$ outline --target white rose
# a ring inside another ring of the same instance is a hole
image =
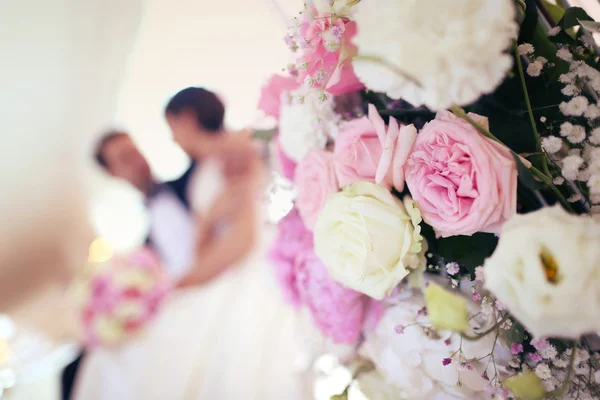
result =
[[[423,240],[420,231],[421,216],[416,205],[407,195],[402,203],[382,186],[368,182],[358,182],[343,189],[343,191],[329,196],[326,205],[320,214],[314,231],[315,251],[334,279],[346,286],[376,299],[381,299],[391,292],[406,275],[410,272],[408,268],[416,269],[425,263]]]
[[[531,333],[538,337],[544,336],[578,338],[583,334],[600,330],[600,247],[600,225],[588,217],[567,214],[559,205],[523,215],[516,215],[503,226],[498,246],[492,255],[485,263],[486,286]]]
[[[333,102],[331,96],[324,99],[318,91],[311,90],[307,91],[303,88],[289,94],[294,100],[282,105],[280,115],[279,127],[280,141],[281,146],[286,155],[296,162],[300,162],[310,150],[326,148],[328,136],[336,137],[337,129],[338,118],[334,111]]]

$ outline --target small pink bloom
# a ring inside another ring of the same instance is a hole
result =
[[[472,365],[467,363],[466,365],[465,363],[465,369],[469,370],[467,371],[472,371],[473,369]]]
[[[328,195],[337,192],[339,188],[333,164],[333,154],[329,152],[320,150],[314,150],[307,155],[298,165],[296,169],[295,179],[298,194],[296,201],[296,206],[305,225],[311,231],[313,230],[320,212],[324,206]]]
[[[523,352],[523,345],[519,343],[516,343],[511,346],[511,352],[513,355],[517,355]]]
[[[452,359],[450,358],[444,358],[442,361],[442,365],[445,366],[447,366],[451,364],[452,363]]]
[[[544,338],[538,338],[540,339],[535,339],[531,340],[531,345],[535,347],[537,349],[536,350],[540,351],[544,350],[549,347],[549,342]]]
[[[357,50],[351,41],[357,31],[356,22],[340,18],[333,19],[323,15],[317,15],[312,19],[304,23],[301,30],[302,36],[310,45],[301,54],[300,59],[307,63],[307,68],[300,72],[300,79],[303,80],[308,75],[315,77],[321,70],[327,77],[323,89],[335,96],[361,90],[364,86],[355,75],[351,61]]]
[[[479,293],[475,292],[473,293],[472,294],[472,300],[477,303],[479,303],[482,299],[481,295]]]
[[[472,235],[477,232],[499,233],[502,224],[516,213],[517,168],[510,152],[507,148],[483,136],[467,122],[446,111],[440,111],[434,120],[426,124],[418,135],[407,162],[406,181],[414,200],[418,204],[423,220],[434,228],[438,236],[445,237],[457,235]],[[475,114],[469,115],[487,128],[487,119]]]
[[[404,329],[406,328],[402,325],[396,325],[394,329],[395,333],[400,334],[404,334]]]
[[[283,76],[274,74],[262,88],[260,98],[258,104],[258,108],[268,115],[278,119],[280,114],[281,102],[282,96],[298,88],[300,85],[295,77],[287,76]]]
[[[404,126],[400,126],[395,118],[390,117],[390,122],[387,130],[383,120],[374,105],[369,104],[368,113],[369,120],[373,123],[382,147],[382,154],[378,163],[376,173],[375,182],[381,184],[385,181],[392,182],[394,187],[400,192],[404,189],[405,179],[405,164],[408,158],[410,151],[417,136],[417,129],[412,125]]]
[[[347,122],[343,125],[335,143],[334,154],[334,165],[340,187],[345,187],[359,181],[368,181],[375,182],[377,167],[382,154],[382,147],[376,131],[373,125],[366,116],[365,117]],[[388,181],[387,186],[390,186]]]
[[[540,362],[542,361],[542,357],[539,354],[535,353],[530,353],[529,356],[532,361],[536,362]]]

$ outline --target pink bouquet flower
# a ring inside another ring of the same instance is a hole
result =
[[[356,23],[344,18],[339,18],[322,15],[317,13],[314,17],[305,22],[301,28],[301,36],[299,46],[301,50],[301,55],[298,64],[300,74],[299,78],[313,86],[321,87],[334,96],[361,90],[364,86],[355,75],[351,61],[357,50],[351,42],[352,37],[357,33]]]
[[[107,345],[115,345],[136,334],[155,316],[162,301],[170,291],[171,283],[161,267],[155,254],[148,248],[144,248],[128,256],[116,256],[103,263],[91,264],[87,266],[89,274],[85,279],[79,282],[82,320],[87,343],[92,346]]]
[[[403,192],[405,181],[405,164],[417,135],[417,130],[412,124],[407,126],[400,126],[395,118],[390,117],[389,125],[387,128],[383,120],[374,105],[369,104],[368,111],[368,118],[372,123],[376,131],[383,149],[376,171],[375,180],[377,184],[385,184],[385,182],[392,182],[394,187],[400,192]]]
[[[375,127],[367,117],[353,120],[346,123],[342,126],[341,131],[335,141],[334,156],[334,165],[340,187],[345,187],[359,181],[368,181],[375,182],[378,165],[382,155],[382,146]],[[388,181],[383,183],[389,187]]]
[[[301,219],[297,210],[293,209],[290,213],[279,222],[278,229],[278,234],[271,246],[267,254],[267,259],[275,266],[275,273],[283,293],[285,300],[295,306],[299,306],[301,303],[296,284],[295,262],[297,256],[304,247],[307,240],[311,240],[311,235],[305,227]]]
[[[300,86],[296,77],[290,76],[285,76],[274,74],[262,88],[260,98],[258,104],[258,108],[264,112],[265,114],[273,117],[279,119],[282,96],[296,89]]]
[[[298,193],[296,201],[296,206],[307,229],[312,231],[316,222],[318,215],[324,206],[328,195],[337,192],[339,188],[333,164],[333,154],[329,152],[320,150],[314,150],[305,157],[298,165],[295,176],[295,180]]]
[[[301,300],[309,309],[317,326],[325,336],[331,338],[334,343],[354,344],[358,341],[367,321],[369,322],[369,327],[374,327],[373,318],[369,317],[370,311],[374,311],[376,320],[380,316],[379,307],[373,307],[373,303],[377,302],[362,294],[351,289],[346,288],[339,283],[333,280],[326,268],[318,257],[314,253],[311,240],[300,252],[296,261],[296,282]]]
[[[434,120],[426,124],[420,132],[407,162],[406,181],[414,201],[418,204],[423,220],[434,228],[438,236],[445,237],[456,235],[471,235],[477,232],[499,233],[501,225],[516,212],[517,168],[509,150],[503,146],[483,136],[467,122],[446,111],[440,111]],[[487,118],[474,114],[469,116],[488,129]]]

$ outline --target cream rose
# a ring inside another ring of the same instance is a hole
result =
[[[536,336],[577,338],[583,334],[600,330],[600,246],[600,225],[590,217],[570,215],[557,205],[523,215],[516,215],[503,226],[498,247],[484,265],[486,286],[528,330]]]
[[[412,270],[417,269],[425,263],[424,253],[424,241],[420,233],[420,213],[415,203],[407,195],[402,203],[382,186],[364,181],[349,185],[341,192],[329,196],[326,204],[318,218],[314,233],[315,252],[325,265],[334,279],[346,286],[376,299],[382,299],[394,289],[397,285]]]

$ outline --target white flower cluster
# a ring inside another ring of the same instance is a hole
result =
[[[282,103],[279,128],[280,140],[282,148],[286,155],[296,162],[300,162],[310,150],[325,148],[329,137],[336,137],[338,129],[339,116],[335,113],[332,97],[319,91],[301,88],[290,93],[290,98],[286,105]]]
[[[370,90],[387,93],[393,99],[403,99],[415,106],[424,105],[433,110],[445,109],[453,104],[464,105],[472,103],[482,95],[493,91],[502,81],[511,67],[513,59],[505,52],[516,37],[518,28],[514,20],[515,12],[514,2],[507,0],[421,0],[417,1],[373,0],[359,2],[353,15],[359,31],[353,41],[358,47],[359,56],[353,62],[356,75]]]

